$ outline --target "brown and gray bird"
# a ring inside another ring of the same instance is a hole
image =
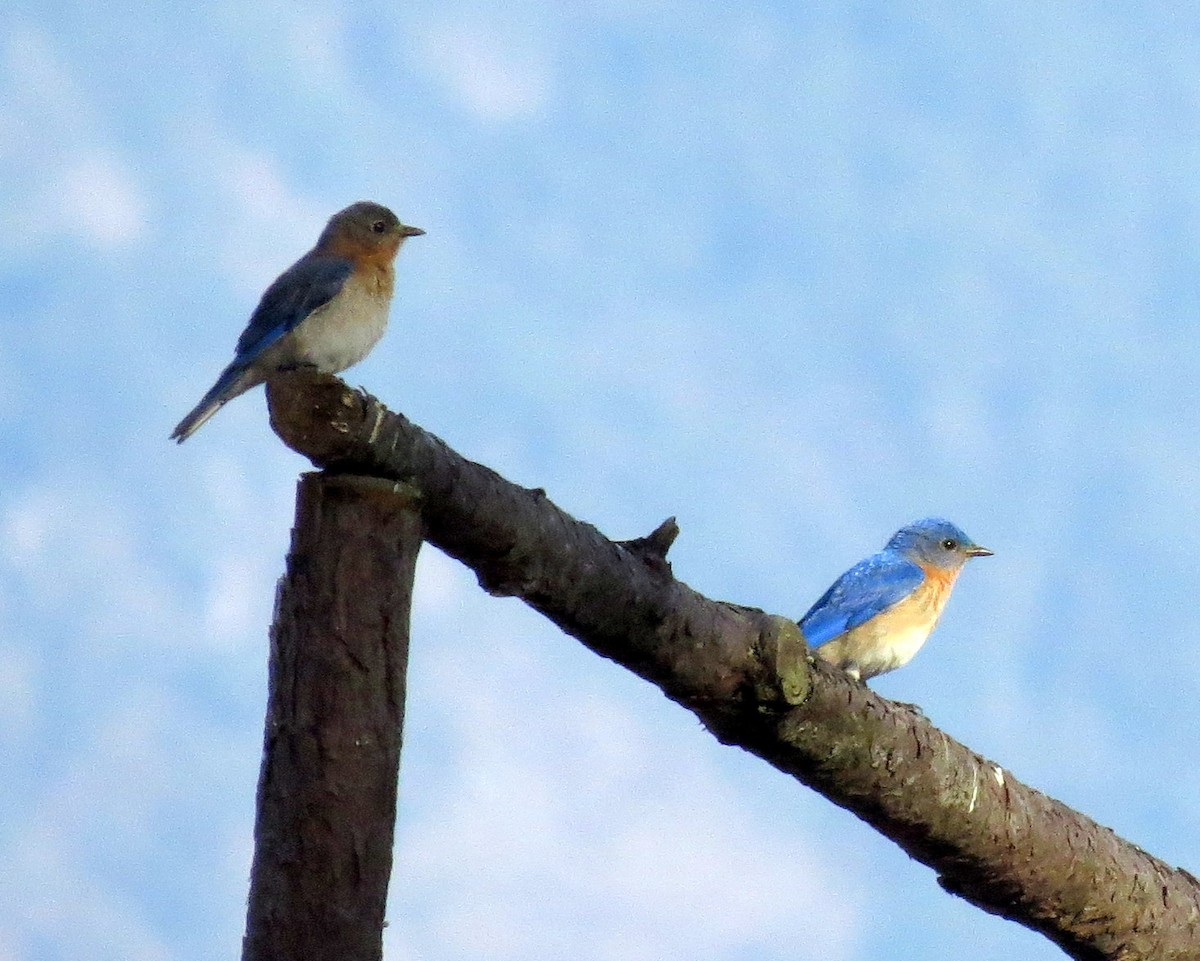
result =
[[[263,382],[274,372],[308,366],[327,373],[339,373],[365,358],[386,329],[394,282],[394,258],[406,238],[425,234],[421,229],[403,224],[390,209],[373,202],[360,201],[333,215],[313,248],[268,286],[238,342],[235,357],[194,409],[179,423],[170,437],[181,443],[230,400]]]

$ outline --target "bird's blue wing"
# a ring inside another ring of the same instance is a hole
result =
[[[237,345],[237,360],[251,361],[316,310],[330,302],[340,291],[355,268],[351,260],[309,252],[281,275],[264,293]]]
[[[857,626],[900,602],[922,583],[924,573],[919,566],[896,552],[883,551],[861,561],[842,575],[809,610],[800,623],[805,638],[811,646],[820,645]]]

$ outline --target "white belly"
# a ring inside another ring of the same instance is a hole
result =
[[[845,669],[855,669],[863,680],[901,667],[908,663],[923,645],[936,625],[948,588],[944,583],[929,578],[910,596],[893,607],[823,645],[818,651],[823,658]]]
[[[383,335],[388,321],[390,294],[369,287],[355,276],[350,277],[338,297],[310,315],[291,333],[288,363],[314,366],[326,373],[338,373],[363,360]]]
[[[874,662],[877,667],[873,673],[882,673],[893,670],[908,663],[927,640],[932,631],[933,624],[912,626],[891,632],[883,642],[879,643],[868,659]]]

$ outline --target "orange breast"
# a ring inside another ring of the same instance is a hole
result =
[[[917,602],[932,613],[935,619],[939,616],[946,602],[961,569],[948,571],[943,569],[921,565],[925,575],[925,579],[921,586],[914,592],[913,600]]]

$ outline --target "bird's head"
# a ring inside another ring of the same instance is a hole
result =
[[[360,201],[338,212],[331,217],[318,242],[318,248],[338,253],[354,252],[362,254],[381,253],[392,255],[408,237],[424,235],[425,231],[405,224],[388,208],[370,201]]]
[[[888,542],[887,548],[898,551],[923,567],[933,567],[945,570],[957,570],[972,557],[992,555],[992,551],[975,543],[956,525],[942,518],[926,518],[908,525],[896,532]]]

